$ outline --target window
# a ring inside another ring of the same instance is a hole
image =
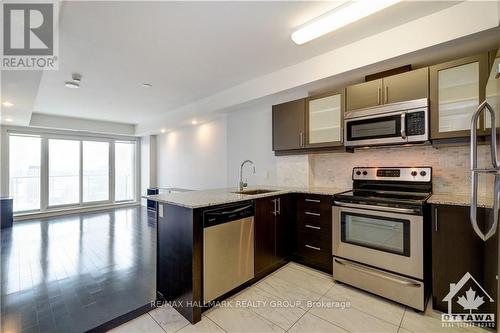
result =
[[[38,211],[47,211],[65,208],[74,208],[133,201],[138,200],[136,191],[138,156],[136,152],[137,145],[135,140],[114,141],[118,139],[90,136],[76,136],[70,132],[66,134],[61,131],[47,132],[32,130],[13,132],[8,128],[9,152],[8,162],[9,170],[7,185],[9,189],[9,195],[14,198],[14,212],[19,213]]]
[[[88,202],[105,201],[109,200],[109,142],[83,141],[83,179],[82,188],[83,202]]]
[[[115,201],[133,200],[135,196],[134,194],[135,188],[134,184],[135,180],[134,174],[135,170],[135,143],[131,142],[115,142]]]
[[[49,206],[73,204],[79,203],[80,177],[80,142],[72,140],[49,139]]]
[[[40,176],[41,160],[41,137],[17,136],[10,136],[9,145],[10,156],[9,161],[9,183],[10,195],[14,198],[13,205],[14,212],[36,210],[40,209],[40,186],[41,180]]]

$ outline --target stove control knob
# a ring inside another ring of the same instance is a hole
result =
[[[363,171],[363,175],[366,176],[367,175],[367,171]]]
[[[411,174],[413,177],[417,176],[417,171],[412,171]]]
[[[357,176],[361,175],[361,171],[357,170],[359,171],[356,171],[356,175],[359,175]]]
[[[420,174],[422,177],[426,176],[427,175],[426,171],[421,171]]]

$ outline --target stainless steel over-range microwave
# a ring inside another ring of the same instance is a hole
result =
[[[419,99],[410,101],[379,106],[346,112],[344,119],[344,142],[345,146],[368,146],[413,143],[424,142],[429,140],[429,125],[428,99]]]

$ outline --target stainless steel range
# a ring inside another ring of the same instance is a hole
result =
[[[422,311],[425,309],[425,299],[427,294],[425,262],[426,258],[424,245],[427,240],[427,211],[425,203],[432,193],[432,169],[428,167],[401,167],[371,168],[355,167],[352,174],[353,190],[334,195],[333,218],[333,279],[360,288]]]

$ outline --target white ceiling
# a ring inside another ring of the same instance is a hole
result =
[[[2,98],[21,102],[31,112],[137,124],[236,85],[306,60],[351,42],[454,5],[452,2],[404,2],[325,37],[301,46],[295,45],[290,39],[290,33],[303,23],[337,6],[340,2],[115,2],[72,2],[63,2],[60,11],[60,59],[58,71],[45,71],[42,75],[29,77],[21,72],[12,72],[2,78]],[[63,86],[75,71],[84,77],[80,89],[69,89]],[[153,88],[142,88],[142,82],[152,83]],[[32,88],[38,84],[38,90],[35,95]],[[8,89],[14,84],[17,89]]]
[[[329,9],[331,3],[284,2],[270,3],[202,2],[150,2],[146,3],[130,2],[66,2],[61,12],[60,35],[60,58],[59,71],[48,72],[43,75],[35,105],[36,112],[134,123],[207,96],[241,82],[302,60],[315,54],[310,50],[296,47],[288,38],[293,23],[298,24],[305,12]],[[71,90],[64,87],[63,82],[69,79],[72,72],[82,73],[83,79],[81,89]],[[154,86],[148,89],[141,86],[144,81]]]

